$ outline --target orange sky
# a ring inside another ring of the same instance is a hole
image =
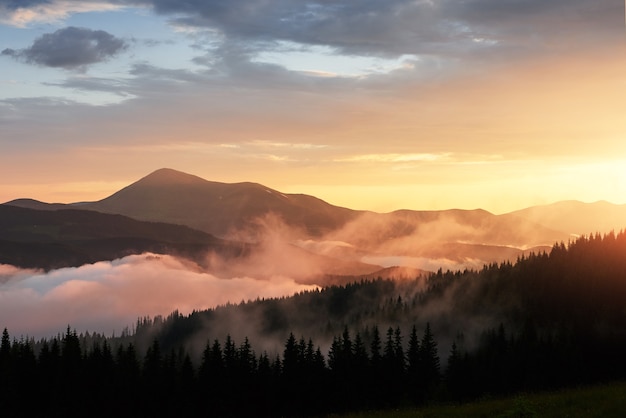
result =
[[[517,2],[525,7],[485,0],[415,4],[398,0],[369,11],[371,26],[388,30],[360,32],[361,28],[328,26],[323,37],[281,26],[271,18],[289,3],[265,2],[258,15],[241,18],[259,22],[259,33],[249,33],[244,23],[208,13],[201,2],[194,2],[188,17],[212,16],[203,21],[179,21],[156,0],[140,10],[128,6],[114,13],[94,2],[89,14],[63,9],[63,2],[52,1],[49,11],[24,24],[0,1],[10,19],[3,19],[0,34],[3,41],[0,63],[6,70],[0,81],[0,202],[25,196],[53,203],[101,199],[158,168],[169,167],[220,182],[255,181],[284,192],[313,194],[336,205],[380,211],[399,209],[483,208],[497,213],[565,199],[626,203],[626,51],[624,47],[623,4],[612,0],[587,1]],[[96,28],[112,35],[101,46],[121,46],[105,60],[90,59],[89,51],[59,65],[53,43],[95,35]],[[358,19],[357,5],[341,6],[352,10],[338,11],[333,21],[302,22],[323,25]],[[48,51],[41,51],[40,33],[49,33]],[[416,22],[400,17],[394,8],[415,17]],[[91,30],[67,32],[68,27],[85,27]],[[166,30],[153,32],[157,24]]]

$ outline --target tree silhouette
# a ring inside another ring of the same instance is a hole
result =
[[[429,321],[426,325],[424,333],[421,342],[419,351],[420,365],[420,382],[421,380],[420,390],[428,396],[429,393],[433,391],[440,378],[440,362],[437,347],[437,343],[431,330]]]

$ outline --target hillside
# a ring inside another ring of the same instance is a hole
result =
[[[354,217],[357,212],[344,208],[333,206],[312,196],[293,194],[285,194],[256,183],[242,183],[230,184],[208,181],[195,176],[169,169],[160,169],[106,198],[100,201],[85,204],[80,208],[109,213],[117,213],[143,220],[165,222],[184,225],[219,236],[226,236],[233,233],[254,235],[258,227],[257,221],[270,213],[276,215],[289,226],[302,229],[306,234],[319,235],[339,227]]]
[[[0,204],[0,263],[9,264],[19,267],[48,269],[75,266],[146,252],[167,253],[178,255],[202,262],[208,252],[215,252],[224,257],[239,257],[249,252],[249,248],[245,245],[223,240],[185,226],[138,221],[121,215],[104,214],[92,211],[70,209],[42,211]]]
[[[284,340],[289,332],[310,337],[324,346],[347,325],[354,331],[363,331],[377,325],[382,329],[399,326],[406,331],[415,323],[422,329],[428,321],[437,330],[442,349],[446,352],[460,332],[464,334],[468,348],[477,344],[480,333],[487,328],[495,328],[502,324],[518,333],[531,322],[542,332],[558,331],[565,323],[569,331],[576,330],[581,334],[598,332],[610,336],[613,331],[621,332],[625,320],[622,307],[626,294],[626,234],[611,234],[604,237],[582,237],[567,246],[559,244],[548,252],[520,258],[517,263],[491,264],[480,269],[461,272],[444,272],[402,280],[366,280],[299,294],[289,298],[261,300],[217,308],[174,319],[171,332],[177,335],[177,341],[185,341],[192,348],[207,335],[222,339],[228,334],[239,341],[247,336],[259,343],[263,349],[276,349],[276,343]]]
[[[8,264],[24,268],[37,268],[47,270],[65,267],[76,267],[86,264],[115,259],[146,252],[179,256],[193,261],[199,268],[223,278],[247,277],[251,276],[266,279],[276,276],[287,276],[298,282],[325,285],[332,283],[345,283],[357,276],[369,274],[380,270],[381,266],[348,259],[341,259],[321,254],[316,254],[281,240],[271,240],[250,244],[220,239],[206,233],[185,226],[156,222],[139,221],[125,216],[78,209],[38,210],[8,205],[0,205],[0,264]]]
[[[553,228],[574,235],[580,235],[594,233],[607,233],[612,230],[616,232],[626,228],[626,205],[617,205],[604,201],[592,203],[584,203],[577,201],[563,201],[547,205],[535,206],[513,212],[511,214],[527,220],[545,225],[549,225]]]

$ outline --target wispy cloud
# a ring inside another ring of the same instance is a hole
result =
[[[24,28],[33,23],[60,23],[75,13],[111,11],[120,10],[126,6],[106,1],[83,1],[61,0],[36,0],[22,1],[2,0],[0,3],[0,23],[7,25]]]
[[[388,154],[364,154],[338,158],[333,161],[338,162],[369,162],[392,163],[424,162],[449,161],[452,154],[450,153],[390,153]]]
[[[246,145],[263,148],[281,148],[290,149],[303,150],[322,149],[330,147],[324,144],[300,143],[280,142],[276,142],[261,140],[253,140],[255,141],[246,142]]]

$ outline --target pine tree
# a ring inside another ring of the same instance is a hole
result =
[[[363,371],[367,368],[369,363],[369,358],[365,346],[361,337],[360,333],[357,333],[355,337],[353,350],[354,354],[354,367],[358,369]]]
[[[299,351],[297,342],[293,333],[290,333],[288,338],[286,342],[283,354],[282,369],[284,375],[289,379],[293,379],[298,374],[299,370],[299,356],[298,351]]]
[[[372,337],[370,345],[371,362],[373,367],[377,368],[380,363],[381,359],[381,350],[382,344],[379,331],[378,326],[373,326]]]
[[[0,401],[2,398],[2,396],[10,386],[12,377],[11,364],[11,343],[9,334],[7,328],[4,328],[2,335],[0,346]]]
[[[272,382],[272,372],[271,363],[269,359],[268,355],[265,350],[259,357],[258,362],[258,370],[257,372],[261,382]]]
[[[388,368],[393,368],[394,360],[396,354],[394,342],[394,331],[392,327],[389,327],[386,333],[386,340],[383,354],[383,358]]]
[[[420,353],[420,349],[419,342],[417,334],[416,326],[413,324],[409,339],[409,343],[407,353],[408,373],[411,378],[417,377],[419,373]]]
[[[342,361],[345,362],[346,367],[348,368],[350,367],[351,359],[353,354],[352,347],[352,343],[348,328],[346,325],[343,332],[341,342],[341,351]]]
[[[68,325],[64,338],[62,339],[61,354],[65,364],[69,366],[76,367],[76,364],[80,362],[82,355],[80,344],[80,341],[77,335],[75,329],[73,332]]]
[[[331,371],[336,372],[341,368],[341,342],[339,338],[335,336],[331,344],[328,355],[328,364]]]
[[[238,354],[239,372],[245,376],[249,376],[256,371],[257,366],[257,362],[255,354],[251,347],[248,337],[245,337],[243,342],[240,346]]]
[[[143,366],[143,374],[146,380],[156,385],[161,379],[162,370],[163,366],[163,357],[161,351],[160,345],[157,339],[154,339],[151,345],[148,349],[145,356]]]
[[[370,344],[370,360],[369,375],[367,380],[368,384],[365,390],[367,402],[369,407],[383,407],[385,398],[384,394],[387,389],[387,385],[385,371],[386,370],[381,352],[382,346],[379,329],[376,324],[372,329],[371,333],[372,333]]]
[[[455,340],[452,345],[445,373],[445,380],[448,391],[453,400],[458,401],[463,400],[464,392],[469,393],[469,388],[464,388],[466,385],[468,371],[464,370],[463,359]]]
[[[10,337],[7,328],[4,328],[2,335],[0,346],[0,367],[6,362],[8,361],[10,354],[11,350],[11,346]]]
[[[437,343],[431,330],[430,323],[427,323],[421,343],[420,347],[421,373],[423,385],[423,389],[427,390],[433,387],[438,381],[440,377],[440,362],[437,349]]]
[[[237,361],[237,351],[235,345],[235,343],[229,334],[228,334],[224,343],[223,356],[224,362],[224,366],[227,374],[233,373],[236,369]]]
[[[404,372],[405,366],[405,358],[402,341],[403,338],[399,326],[394,331],[394,354],[395,360],[394,360],[396,371],[400,376]]]

